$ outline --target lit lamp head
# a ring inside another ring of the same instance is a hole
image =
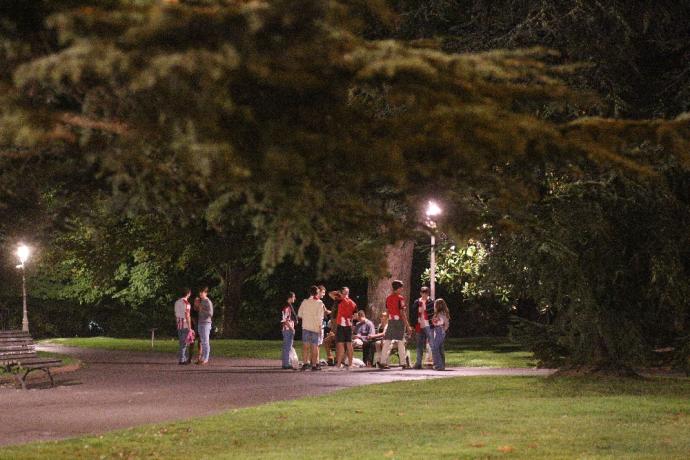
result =
[[[442,211],[441,209],[435,201],[431,200],[430,200],[427,207],[426,212],[427,217],[431,219],[436,216],[440,215]]]
[[[24,244],[20,244],[16,250],[16,254],[19,259],[21,265],[23,266],[26,261],[27,261],[30,254],[30,248]]]
[[[427,224],[430,228],[435,229],[436,227],[435,217],[441,214],[442,210],[434,200],[430,200],[425,211],[427,219]]]

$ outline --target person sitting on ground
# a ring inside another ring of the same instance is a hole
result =
[[[363,360],[366,366],[371,366],[373,362],[375,342],[369,339],[376,333],[376,329],[372,321],[366,318],[365,310],[358,310],[357,315],[358,322],[355,328],[355,334],[353,337],[353,345],[358,345],[362,347],[363,355]]]
[[[318,297],[318,286],[311,286],[309,291],[310,297],[302,301],[298,311],[298,316],[302,321],[303,362],[302,370],[305,370],[311,366],[311,371],[320,371],[321,367],[318,359],[319,349],[318,345],[323,315],[323,303]]]

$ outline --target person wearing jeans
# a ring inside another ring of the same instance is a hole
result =
[[[174,309],[176,320],[176,326],[178,334],[179,343],[178,358],[178,364],[189,364],[191,356],[187,356],[187,349],[188,349],[186,341],[191,326],[190,309],[190,305],[189,298],[191,294],[191,290],[188,288],[184,288],[181,292],[182,296],[175,302]]]
[[[432,352],[434,365],[434,369],[440,371],[445,370],[445,363],[444,340],[449,326],[450,314],[446,303],[443,299],[439,299],[434,302],[434,315],[432,319],[432,322],[434,326],[433,333]]]
[[[209,341],[212,324],[213,310],[213,305],[211,301],[208,297],[208,287],[204,287],[200,292],[199,295],[201,299],[198,324],[201,346],[201,355],[196,364],[205,365],[207,364],[210,356],[210,343]]]
[[[290,352],[293,346],[295,331],[295,324],[296,316],[294,312],[293,305],[296,299],[296,296],[294,292],[289,292],[285,305],[282,309],[281,321],[283,338],[282,355],[282,369],[292,369],[290,362]]]
[[[420,298],[415,300],[411,312],[411,322],[414,326],[416,333],[416,337],[417,341],[415,369],[421,369],[423,365],[423,354],[425,350],[427,341],[431,347],[433,343],[433,326],[431,321],[434,311],[434,302],[429,296],[429,288],[425,286],[420,289]]]

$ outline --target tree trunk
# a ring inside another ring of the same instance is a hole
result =
[[[223,289],[222,310],[222,336],[226,338],[237,338],[239,331],[237,326],[242,298],[242,287],[245,279],[249,272],[247,268],[232,268],[228,266],[222,271],[221,281]]]
[[[412,268],[414,241],[410,240],[400,241],[393,245],[388,245],[385,251],[386,257],[387,271],[386,275],[380,278],[369,280],[367,296],[368,302],[366,309],[368,317],[378,324],[380,313],[385,310],[385,299],[392,291],[391,282],[396,279],[401,280],[404,284],[402,294],[409,306],[410,297],[409,299]]]

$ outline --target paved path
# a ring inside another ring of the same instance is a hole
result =
[[[479,375],[542,376],[550,374],[551,370],[517,369],[458,368],[443,372],[428,370],[387,370],[359,369],[351,371],[339,371],[332,368],[319,372],[281,371],[279,361],[213,358],[209,366],[179,366],[170,354],[83,349],[58,346],[39,346],[42,350],[71,355],[83,361],[85,365],[78,371],[56,375],[56,388],[51,389],[44,379],[30,383],[28,391],[17,390],[7,385],[0,389],[0,445],[6,445],[99,433],[148,423],[177,420],[221,412],[228,409],[331,392],[343,388],[391,381]]]

